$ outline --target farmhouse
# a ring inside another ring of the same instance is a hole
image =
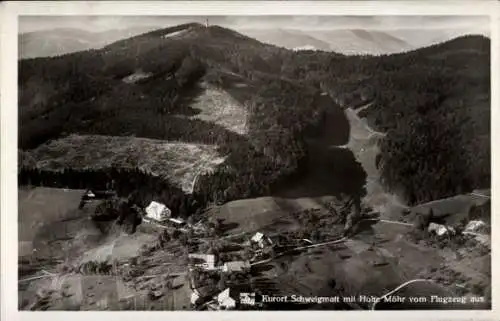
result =
[[[206,270],[211,270],[215,269],[215,256],[211,254],[204,254],[190,253],[187,258],[195,260],[203,261],[203,263],[195,263],[194,266],[201,267]]]
[[[441,236],[455,233],[455,231],[452,227],[446,226],[439,224],[434,223],[430,223],[428,229],[429,232],[433,232],[437,234],[439,236]]]
[[[464,230],[466,232],[484,232],[487,228],[487,227],[486,223],[480,220],[471,220],[466,226]]]
[[[257,232],[251,239],[251,241],[254,245],[255,244],[261,248],[263,248],[269,245],[272,245],[273,243],[270,238],[266,236],[262,233],[261,232]]]
[[[158,202],[152,201],[149,206],[145,209],[146,214],[146,218],[149,219],[160,222],[162,222],[166,220],[170,217],[172,211],[163,204]]]
[[[222,270],[222,271],[227,273],[248,271],[250,268],[250,263],[247,261],[233,261],[224,263]]]

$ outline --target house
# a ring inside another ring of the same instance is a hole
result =
[[[222,270],[222,271],[227,273],[248,271],[250,268],[250,263],[247,261],[233,261],[224,263]]]
[[[201,297],[199,292],[197,291],[199,290],[194,289],[191,295],[191,300],[190,298],[191,304],[196,305]]]
[[[84,194],[84,198],[91,199],[95,198],[97,196],[90,190],[89,190]]]
[[[434,223],[430,223],[428,227],[428,232],[434,232],[439,236],[441,236],[449,234],[455,234],[455,230],[451,227],[439,224]]]
[[[234,297],[234,292],[229,288],[225,289],[225,290],[218,294],[217,299],[218,305],[219,303],[219,308],[227,310],[234,309],[236,306],[236,301]]]
[[[93,191],[89,189],[84,194],[81,199],[83,200],[81,201],[87,201],[101,199],[109,199],[117,195],[116,194],[114,191]]]
[[[146,214],[146,218],[149,219],[160,222],[167,220],[170,216],[172,211],[163,204],[155,201],[152,201],[149,205],[145,210]]]
[[[265,236],[263,233],[259,232],[258,232],[251,238],[251,242],[258,245],[260,248],[264,248],[265,246],[272,245],[273,243],[270,238]]]
[[[485,222],[480,220],[471,220],[466,226],[464,230],[464,232],[484,232],[487,230],[487,226]]]
[[[191,259],[203,261],[203,263],[197,263],[193,265],[196,265],[194,266],[201,267],[206,270],[210,270],[215,269],[215,255],[209,254],[201,254],[192,253],[188,254],[188,259]]]

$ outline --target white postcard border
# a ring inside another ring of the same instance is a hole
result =
[[[395,311],[388,312],[376,311],[347,311],[239,312],[137,312],[133,311],[113,312],[17,312],[17,132],[17,19],[19,15],[199,15],[207,16],[212,15],[489,15],[491,20],[492,66],[491,100],[492,120],[492,142],[496,142],[499,137],[499,128],[493,125],[498,122],[499,92],[499,35],[500,31],[499,14],[500,6],[494,1],[287,1],[280,2],[246,1],[158,1],[154,2],[130,1],[123,2],[113,1],[58,1],[9,2],[0,4],[1,14],[0,63],[1,155],[1,294],[2,320],[78,320],[101,319],[126,321],[141,318],[152,320],[168,319],[197,320],[222,320],[237,319],[242,321],[259,319],[266,320],[276,319],[299,320],[306,319],[385,320],[389,318],[411,320],[498,320],[500,295],[498,286],[493,286],[500,283],[498,275],[500,268],[498,255],[492,255],[492,282],[493,309],[489,311]],[[492,143],[492,176],[493,209],[500,209],[500,203],[496,196],[500,186],[499,167],[500,163],[499,152]],[[493,254],[498,250],[500,238],[492,232]],[[492,216],[492,231],[500,231],[500,220]]]

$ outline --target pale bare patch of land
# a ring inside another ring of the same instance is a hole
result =
[[[247,122],[248,114],[244,106],[236,100],[227,92],[206,83],[202,83],[203,92],[190,107],[201,110],[200,113],[193,117],[204,121],[211,122],[224,127],[227,129],[243,135],[248,133]]]
[[[65,168],[80,169],[91,168],[96,169],[114,166],[121,168],[140,168],[155,175],[169,178],[187,193],[192,192],[193,184],[197,175],[211,170],[223,162],[225,158],[217,152],[217,147],[212,145],[195,144],[131,137],[122,137],[91,135],[71,135],[64,138],[52,141],[42,145],[28,152],[32,163],[34,158],[37,168],[52,170],[61,170]]]

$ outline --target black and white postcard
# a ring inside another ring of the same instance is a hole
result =
[[[386,2],[380,7],[366,3],[280,3],[254,2],[228,3],[204,1],[149,4],[92,2],[6,3],[4,26],[15,24],[2,40],[2,282],[2,299],[15,320],[48,317],[49,311],[120,311],[121,318],[138,318],[127,311],[196,311],[204,314],[160,314],[161,318],[256,318],[255,314],[233,314],[227,311],[269,312],[286,311],[291,319],[307,316],[301,313],[320,310],[322,318],[334,319],[335,313],[356,319],[388,318],[381,311],[427,313],[425,318],[493,318],[492,241],[493,107],[498,107],[496,68],[496,5],[488,1],[437,4]]]

